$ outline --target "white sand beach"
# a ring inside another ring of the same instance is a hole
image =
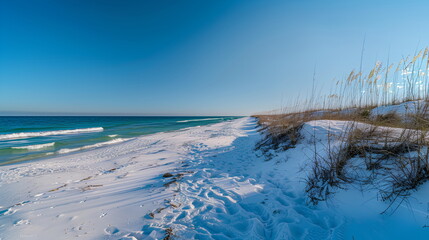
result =
[[[1,240],[16,239],[251,239],[364,239],[371,238],[396,239],[408,236],[417,236],[412,239],[424,239],[429,233],[424,227],[428,220],[427,205],[424,195],[429,189],[428,183],[424,185],[419,192],[392,215],[379,214],[388,204],[377,200],[374,192],[355,189],[339,192],[332,200],[313,206],[308,203],[304,189],[306,169],[313,145],[309,143],[309,135],[316,133],[321,143],[327,131],[343,131],[347,122],[337,121],[316,121],[307,123],[301,131],[308,132],[304,140],[293,149],[283,152],[274,153],[275,157],[268,162],[255,148],[255,144],[261,137],[254,118],[247,117],[239,119],[200,127],[194,127],[172,132],[153,134],[113,145],[44,160],[8,165],[0,167],[0,236]]]

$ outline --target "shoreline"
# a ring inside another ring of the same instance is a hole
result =
[[[196,127],[152,134],[139,137],[131,141],[98,148],[45,159],[0,166],[0,189],[5,195],[0,200],[0,237],[10,237],[15,234],[32,233],[43,233],[43,226],[48,227],[48,221],[58,221],[57,215],[61,214],[54,210],[52,215],[43,217],[35,213],[35,206],[47,205],[44,210],[55,209],[56,202],[51,200],[62,198],[66,199],[75,194],[82,195],[83,200],[66,203],[74,207],[68,207],[60,212],[66,212],[77,207],[81,208],[79,201],[86,201],[87,195],[97,192],[99,188],[106,188],[107,183],[114,182],[124,188],[130,187],[121,185],[137,184],[142,178],[149,182],[148,186],[164,179],[159,176],[167,172],[174,172],[175,168],[180,168],[180,163],[187,155],[187,143],[205,139],[204,131],[216,132],[220,128],[251,118],[240,118],[240,119]],[[141,208],[139,203],[136,207],[139,212],[134,219],[139,219],[151,209],[163,204],[163,199],[158,203],[145,203],[149,205]],[[161,184],[161,186],[141,190],[149,194],[156,189],[170,197],[174,192]],[[72,222],[58,223],[60,229],[55,230],[49,229],[50,235],[61,234],[64,227],[69,226]],[[211,138],[219,140],[212,147],[229,143],[228,138],[234,138],[233,134],[224,138],[222,136]],[[119,194],[107,195],[101,199],[106,200],[110,198],[123,197],[129,200],[130,196]],[[89,238],[105,235],[104,227],[96,230]],[[100,211],[99,215],[95,219],[100,219],[103,214],[100,209],[94,210],[87,210],[80,212],[85,215],[89,212]],[[31,191],[23,191],[21,189],[31,187]],[[197,133],[204,134],[200,137],[194,137]],[[92,217],[85,217],[85,219],[92,219]],[[42,240],[47,236],[40,236]],[[136,171],[138,165],[141,169]]]
[[[3,161],[0,161],[0,166],[2,166],[24,162],[41,161],[45,159],[50,159],[62,156],[67,155],[71,152],[80,152],[94,149],[120,143],[124,141],[128,141],[137,138],[159,133],[165,133],[169,132],[180,131],[195,126],[184,126],[176,129],[161,129],[155,132],[145,133],[134,136],[128,136],[129,132],[121,133],[120,129],[114,134],[111,129],[107,130],[109,134],[106,136],[98,136],[98,138],[104,138],[108,137],[111,139],[106,139],[103,141],[98,141],[88,142],[87,145],[68,146],[64,146],[60,148],[54,148],[54,144],[56,145],[64,140],[65,142],[69,139],[53,139],[49,142],[51,150],[47,152],[45,151],[41,152],[31,149],[31,147],[39,147],[47,145],[46,140],[41,143],[33,143],[29,142],[27,145],[17,146],[9,146],[1,150],[13,150],[17,151],[20,150],[24,153],[26,148],[29,155],[22,156],[17,158]],[[20,139],[32,141],[32,138],[23,136],[19,137],[19,135],[37,135],[44,136],[44,134],[50,137],[51,135],[62,135],[77,132],[72,137],[77,138],[80,132],[84,131],[84,133],[90,130],[93,132],[101,132],[103,135],[103,127],[91,127],[89,128],[83,128],[64,130],[57,130],[34,132],[25,132],[1,134],[5,139],[4,141],[13,140],[15,139],[10,137],[16,137]],[[198,122],[204,126],[218,123],[219,122],[211,123],[206,123],[206,121],[216,121],[220,119],[229,118],[237,119],[242,117],[224,116],[226,117],[200,117],[196,118],[184,116],[178,117],[172,116],[166,118],[176,119],[181,121],[172,121],[184,124]],[[91,116],[83,116],[83,118],[95,118]],[[82,116],[74,116],[71,118],[82,118]],[[117,137],[119,134],[124,134],[124,136]],[[151,118],[161,118],[159,117],[148,117]],[[230,121],[230,119],[226,119],[225,121]],[[59,119],[64,117],[58,116]],[[183,118],[186,120],[179,120]],[[107,118],[111,118],[109,115]],[[161,126],[155,126],[156,128]],[[58,134],[53,133],[58,132]]]

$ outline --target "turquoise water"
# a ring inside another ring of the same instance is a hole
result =
[[[72,152],[82,151],[120,142],[139,136],[160,132],[171,131],[189,127],[211,124],[238,118],[239,117],[115,117],[79,117],[72,116],[68,117],[0,117],[0,165],[55,156]]]

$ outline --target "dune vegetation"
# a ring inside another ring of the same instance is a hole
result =
[[[326,200],[336,192],[351,186],[376,189],[378,199],[389,202],[388,209],[393,210],[422,184],[429,179],[429,145],[427,133],[429,129],[428,106],[429,97],[428,92],[429,48],[424,48],[413,55],[404,58],[396,64],[376,62],[372,68],[365,72],[362,68],[352,71],[342,80],[335,83],[334,90],[325,96],[316,96],[312,94],[305,102],[295,103],[293,107],[285,108],[279,113],[255,115],[265,137],[257,144],[256,148],[262,150],[268,161],[276,152],[288,150],[304,139],[303,135],[312,135],[313,141],[312,165],[306,177],[306,191],[309,203],[316,204]],[[321,143],[315,133],[303,132],[305,124],[313,121],[322,121],[329,125],[339,121],[347,122],[340,131],[327,131],[324,139]]]

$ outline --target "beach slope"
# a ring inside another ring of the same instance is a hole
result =
[[[263,138],[254,118],[247,117],[215,124],[144,136],[121,143],[44,160],[4,166],[0,167],[0,239],[164,239],[372,239],[403,239],[410,235],[414,239],[427,239],[429,234],[426,230],[427,216],[425,197],[427,183],[393,214],[380,214],[389,204],[379,201],[375,192],[350,188],[341,190],[331,199],[314,206],[308,202],[305,179],[311,166],[312,140],[324,145],[329,132],[341,132],[347,130],[347,121],[315,121],[306,123],[302,130],[303,137],[297,146],[286,151],[272,151],[270,158],[255,149],[255,144]]]

